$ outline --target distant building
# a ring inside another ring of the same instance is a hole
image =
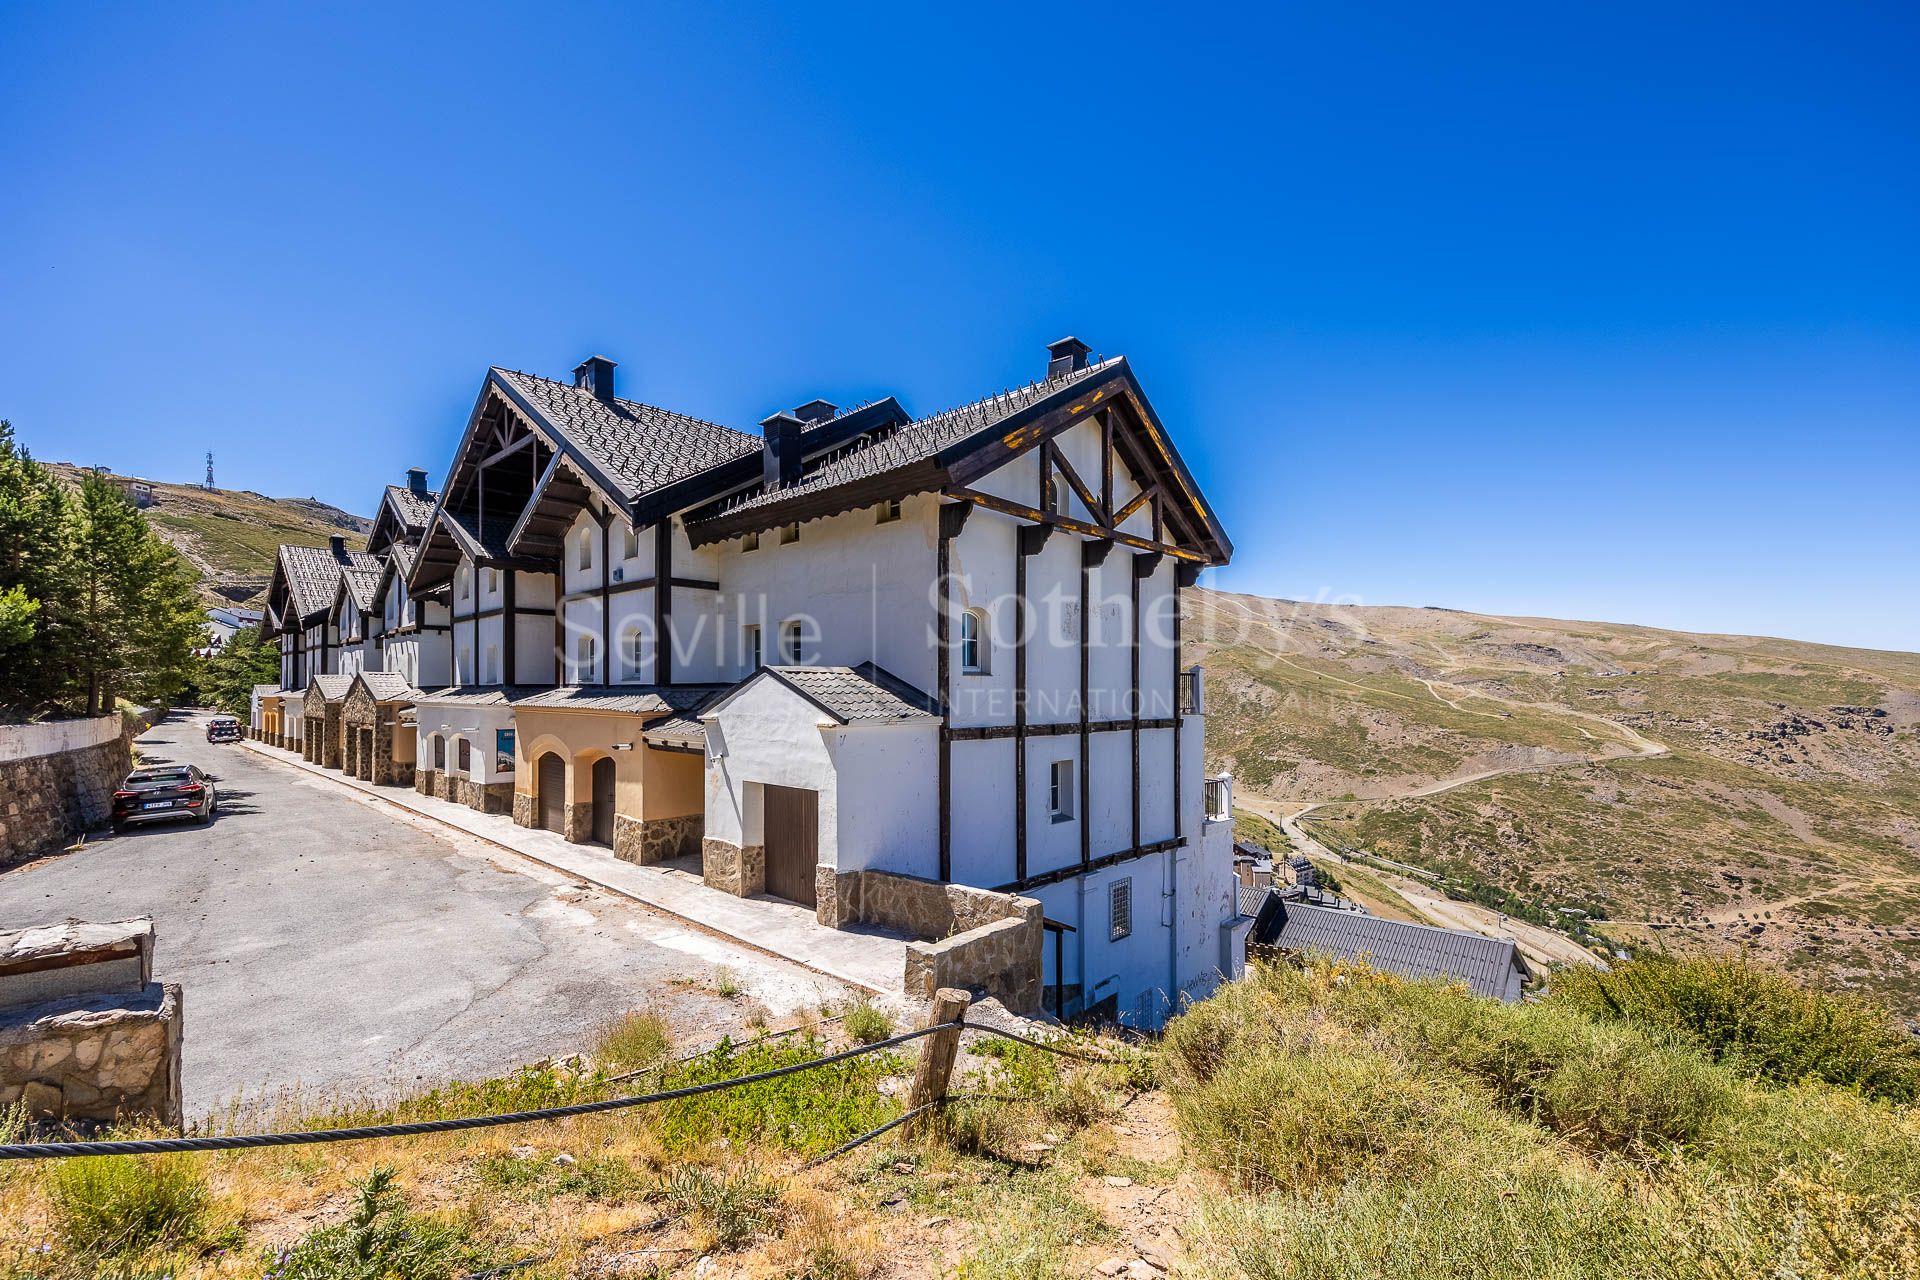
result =
[[[260,626],[265,614],[260,610],[223,607],[207,609],[209,646],[216,648],[224,646],[236,632],[247,627]]]
[[[110,478],[134,503],[138,507],[143,509],[152,505],[154,498],[154,489],[153,482],[141,478],[115,476]]]
[[[1296,956],[1314,952],[1363,961],[1375,969],[1411,978],[1451,978],[1465,982],[1474,994],[1509,1001],[1518,1000],[1532,973],[1512,939],[1489,938],[1471,932],[1388,920],[1361,912],[1285,899],[1279,893],[1268,893],[1259,908],[1248,937],[1250,954],[1268,953]]]

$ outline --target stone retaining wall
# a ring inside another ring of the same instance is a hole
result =
[[[80,833],[105,823],[111,814],[112,795],[132,767],[131,744],[139,722],[117,715],[86,720],[0,727],[0,867],[65,845]]]
[[[736,896],[744,897],[765,892],[765,849],[763,845],[740,845],[713,837],[704,837],[702,852],[702,876],[704,884]]]
[[[613,849],[616,857],[642,865],[653,865],[685,857],[699,856],[702,852],[704,833],[704,815],[697,813],[674,818],[643,820],[623,814],[615,814]]]
[[[1044,932],[1042,904],[1032,898],[876,870],[842,872],[823,865],[816,872],[817,919],[835,929],[856,923],[877,924],[909,934],[904,987],[909,997],[929,999],[940,986],[985,990],[1015,1012],[1032,1012],[1040,1008]]]

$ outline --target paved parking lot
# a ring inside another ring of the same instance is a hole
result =
[[[846,994],[827,977],[697,932],[636,903],[588,888],[550,869],[365,799],[240,747],[205,743],[203,715],[175,714],[139,740],[142,761],[196,763],[219,779],[220,811],[212,824],[151,825],[0,873],[0,927],[152,914],[157,933],[156,975],[185,991],[185,1092],[190,1117],[295,1085],[308,1092],[380,1092],[453,1077],[476,1077],[586,1047],[597,1027],[628,1009],[655,1008],[689,1041],[742,1029],[758,1004],[777,1018]],[[727,1000],[711,990],[720,965],[737,974],[745,996]]]

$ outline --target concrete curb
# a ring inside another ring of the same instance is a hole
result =
[[[343,777],[330,770],[246,738],[237,743],[260,758],[304,772],[337,786],[342,792],[382,804],[466,838],[473,839],[654,911],[702,934],[783,962],[792,963],[874,996],[899,1002],[902,992],[878,986],[869,979],[797,954],[776,950],[692,916],[665,903],[641,895],[628,888],[597,877],[576,867],[541,856],[540,852],[511,845],[486,834],[457,825],[384,793],[388,790]]]

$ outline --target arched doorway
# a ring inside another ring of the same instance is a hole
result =
[[[612,757],[602,757],[594,762],[591,775],[592,791],[592,840],[611,847],[613,843],[614,817],[615,767]]]
[[[565,833],[566,787],[566,761],[557,753],[547,752],[540,757],[537,767],[537,801],[540,827],[559,834]]]

